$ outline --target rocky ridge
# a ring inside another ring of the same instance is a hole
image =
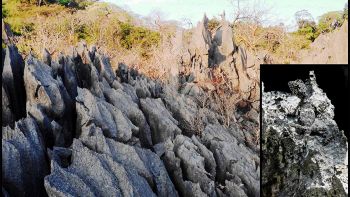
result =
[[[205,93],[201,88],[189,82],[192,88],[184,90],[152,80],[123,64],[113,71],[108,58],[93,47],[89,49],[84,43],[80,43],[67,55],[61,54],[57,61],[53,60],[48,52],[44,50],[42,60],[30,55],[24,61],[13,44],[1,51],[5,58],[2,64],[2,113],[3,117],[2,126],[2,190],[3,196],[167,196],[260,196],[259,183],[260,177],[259,158],[257,145],[248,140],[254,135],[253,129],[249,129],[249,125],[257,123],[241,117],[241,123],[232,123],[229,128],[223,126],[219,114],[199,104],[196,99],[198,92]]]
[[[217,83],[222,85],[227,92],[233,92],[242,99],[256,104],[256,110],[259,110],[260,91],[259,80],[260,64],[267,63],[268,59],[266,55],[261,54],[255,55],[244,49],[244,47],[236,45],[233,39],[233,30],[223,13],[219,26],[212,32],[209,31],[208,25],[209,19],[204,15],[203,19],[193,30],[188,46],[184,44],[184,48],[182,51],[180,60],[181,64],[180,72],[190,75],[182,81],[195,81],[199,83],[209,79]]]
[[[343,131],[339,130],[338,126],[334,120],[334,107],[324,92],[318,87],[314,72],[310,70],[310,78],[305,81],[299,79],[288,83],[291,93],[280,92],[276,91],[267,92],[263,92],[262,103],[263,114],[262,137],[262,149],[263,153],[262,158],[262,192],[264,196],[347,196],[348,186],[348,170],[347,155],[348,148],[347,139]]]

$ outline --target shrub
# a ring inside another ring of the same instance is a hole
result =
[[[220,24],[219,20],[215,17],[211,19],[208,21],[208,28],[210,32],[213,32]]]
[[[259,39],[258,45],[262,48],[271,52],[276,52],[277,49],[283,41],[282,40],[284,37],[284,32],[282,28],[278,27],[270,27],[266,28],[263,28],[262,31],[262,35],[263,37],[260,41]]]
[[[306,39],[311,41],[312,42],[318,37],[319,33],[320,32],[318,32],[316,27],[310,24],[309,25],[305,25],[304,27],[298,29],[296,33],[298,35],[304,36]]]
[[[281,43],[285,33],[282,27],[278,26],[263,27],[260,25],[248,22],[244,22],[240,22],[235,24],[234,31],[234,39],[237,44],[242,44],[248,48],[251,51],[266,50],[270,52],[275,52]]]
[[[88,32],[87,31],[87,26],[85,24],[81,24],[75,29],[75,33],[78,40],[86,40],[89,36]]]
[[[93,0],[58,0],[61,1],[67,1],[68,3],[64,5],[66,6],[73,7],[79,9],[84,9],[88,6],[93,4]]]
[[[16,43],[22,53],[27,54],[31,48],[34,53],[40,53],[42,46],[53,49],[62,50],[69,45],[74,45],[81,40],[85,40],[89,44],[94,44],[105,48],[108,52],[110,56],[115,56],[128,51],[132,51],[143,58],[148,58],[153,54],[152,48],[157,47],[162,40],[160,33],[134,24],[127,13],[123,11],[112,11],[113,8],[104,3],[96,3],[90,9],[82,10],[66,7],[68,1],[74,2],[71,0],[60,0],[59,4],[54,4],[39,6],[25,3],[15,0],[9,0],[2,4],[4,14],[5,12],[7,17],[3,20],[9,24],[13,33],[17,36]],[[78,3],[90,2],[92,1],[78,1],[74,0]]]
[[[2,7],[6,17],[3,20],[9,24],[14,35],[21,35],[25,32],[32,32],[35,28],[35,22],[34,18],[38,16],[45,16],[56,15],[64,10],[64,7],[59,5],[42,6],[38,6],[31,4],[21,3],[20,1],[12,0],[8,0],[3,3]]]
[[[2,1],[2,18],[6,18],[8,14],[8,10],[3,6],[5,5]]]
[[[286,63],[288,64],[294,61],[298,60],[298,52],[302,49],[307,49],[311,43],[311,41],[305,38],[305,36],[297,34],[296,32],[292,33],[287,33],[283,38],[281,43],[274,54],[281,62],[282,63]]]
[[[62,5],[66,6],[72,1],[68,0],[58,0],[58,3]]]
[[[140,47],[142,56],[148,57],[147,56],[147,50],[153,46],[158,46],[160,39],[161,38],[159,33],[157,32],[152,31],[143,27],[140,27],[134,26],[128,23],[120,22],[120,29],[118,33],[118,35],[120,39],[121,46],[126,49],[130,49],[134,47]]]

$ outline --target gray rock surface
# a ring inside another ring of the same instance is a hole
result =
[[[99,98],[94,96],[91,92],[86,89],[82,89],[78,88],[78,96],[76,97],[77,121],[77,125],[78,129],[88,126],[92,123],[101,128],[105,136],[111,138],[126,142],[131,139],[133,133],[138,132],[138,128],[118,109],[111,104]],[[79,137],[88,135],[88,133],[82,133],[78,131],[77,136]]]
[[[93,62],[90,57],[90,53],[85,43],[79,43],[77,47],[78,48],[73,48],[72,53],[72,57],[74,61],[75,66],[74,67],[78,85],[81,88],[85,88],[91,91],[91,93],[100,98],[103,98],[103,94],[100,82],[101,82],[100,76],[97,70],[98,66],[93,64]]]
[[[276,92],[263,92],[263,128],[262,132],[263,136],[263,160],[262,183],[264,196],[269,196],[273,195],[282,196],[347,196],[348,186],[347,139],[343,131],[339,130],[338,126],[333,119],[334,115],[334,107],[323,91],[318,87],[314,73],[310,70],[310,79],[305,81],[299,80],[289,82],[288,84],[292,93]]]
[[[119,64],[118,69],[113,71],[109,58],[93,47],[89,50],[85,43],[80,43],[77,47],[73,48],[70,55],[59,54],[57,61],[45,49],[42,62],[31,55],[27,57],[25,65],[22,70],[24,81],[16,81],[13,66],[19,56],[8,56],[4,64],[2,94],[2,113],[6,127],[2,127],[3,183],[2,192],[4,196],[162,196],[257,196],[259,192],[259,168],[255,168],[259,160],[258,153],[252,145],[247,146],[246,139],[249,132],[240,129],[243,123],[232,123],[227,129],[221,125],[223,117],[198,99],[208,97],[207,92],[196,83],[189,83],[179,91],[176,86],[182,84],[168,84],[152,80],[123,64]],[[19,100],[23,100],[25,119],[18,120],[16,115],[18,106],[14,107],[13,95],[20,95],[9,88],[16,85],[25,87]],[[242,121],[249,131],[251,120]],[[11,54],[11,49],[6,49],[3,55]],[[207,43],[212,42],[208,34],[205,38]],[[317,107],[323,110],[321,100]],[[310,122],[309,117],[303,122]],[[194,80],[192,75],[189,80]]]
[[[195,81],[196,82],[205,82],[209,80],[214,80],[222,78],[224,83],[220,85],[239,95],[242,99],[254,101],[259,101],[260,97],[259,83],[259,68],[261,63],[266,63],[264,59],[252,54],[244,49],[243,47],[236,45],[233,40],[233,30],[229,21],[226,20],[224,14],[216,30],[210,33],[208,26],[208,19],[205,15],[202,21],[193,29],[191,38],[187,47],[181,55],[182,68],[183,72],[189,76],[188,79],[182,77],[180,80],[182,83]]]
[[[188,135],[192,135],[196,133],[195,126],[195,116],[197,115],[198,111],[196,103],[190,98],[189,98],[182,94],[180,94],[173,90],[169,88],[164,88],[164,90],[162,96],[166,105],[170,111],[173,115],[173,116],[178,122],[179,127]]]
[[[260,160],[258,156],[254,152],[254,151],[248,148],[243,144],[239,143],[236,138],[229,134],[222,126],[218,125],[208,125],[205,129],[202,135],[202,140],[206,146],[210,147],[210,151],[212,152],[216,162],[217,167],[216,178],[219,182],[223,184],[227,181],[244,191],[247,195],[252,196],[260,196]]]
[[[28,115],[32,116],[37,122],[43,133],[47,146],[52,147],[53,145],[62,146],[71,144],[72,136],[72,131],[75,126],[74,123],[73,118],[74,109],[72,109],[73,105],[73,102],[64,85],[60,76],[54,77],[53,69],[44,63],[31,56],[30,55],[26,61],[24,72],[25,87],[27,98],[26,106]]]
[[[13,115],[14,120],[18,120],[21,118],[25,117],[26,108],[25,107],[26,100],[26,96],[24,88],[24,81],[23,77],[24,69],[24,62],[21,56],[18,51],[17,47],[13,45],[9,45],[4,52],[4,56],[2,70],[2,85],[6,92],[8,99],[8,107],[7,109],[11,111]],[[2,126],[6,126],[6,122],[2,122]],[[12,125],[15,122],[7,122]]]
[[[188,180],[194,183],[199,183],[202,191],[211,196],[215,195],[214,181],[211,180],[210,177],[215,177],[215,168],[216,166],[215,161],[211,160],[212,163],[208,160],[213,159],[213,156],[208,149],[204,148],[205,149],[199,149],[199,147],[194,144],[191,139],[181,135],[178,135],[174,142],[174,148],[173,150],[176,156],[180,159],[183,166],[183,170],[185,175]],[[205,153],[209,153],[207,155],[207,160],[204,156]],[[210,172],[206,171],[205,167],[206,165]]]
[[[139,133],[140,139],[141,139],[144,146],[146,146],[150,147],[152,144],[151,131],[147,121],[146,118],[143,113],[139,108],[137,104],[133,101],[132,97],[122,90],[120,89],[117,90],[113,89],[108,89],[104,91],[104,96],[105,94],[106,101],[112,104],[121,111],[122,111],[124,115],[128,117],[132,122],[135,125],[139,128]]]
[[[133,85],[136,91],[136,93],[139,98],[154,97],[159,97],[161,92],[161,88],[159,84],[155,81],[150,80],[147,78],[143,76],[138,76],[134,79],[131,78],[130,83],[132,85]]]
[[[58,193],[64,195],[80,195],[86,191],[87,195],[96,196],[94,195],[111,196],[157,196],[177,196],[177,193],[169,177],[161,160],[155,154],[148,150],[123,144],[104,137],[102,133],[98,133],[94,136],[84,137],[80,140],[74,140],[72,147],[63,151],[73,154],[69,157],[73,158],[68,168],[62,167],[62,156],[54,154],[60,154],[60,149],[54,149],[52,154],[51,163],[54,170],[51,174],[45,178],[45,186],[49,194],[53,194]],[[67,185],[64,187],[59,183],[67,181],[79,182],[75,185]],[[84,178],[89,176],[89,179]]]
[[[2,86],[2,125],[9,125],[7,126],[13,127],[14,121],[14,116],[12,110],[11,111],[10,101],[7,94],[8,94],[4,88],[3,84]]]
[[[7,193],[11,196],[41,196],[45,194],[45,191],[43,185],[43,178],[48,172],[48,166],[46,162],[45,147],[44,141],[41,135],[38,127],[32,118],[25,118],[16,122],[14,129],[7,127],[2,127],[2,179],[3,187],[5,187]]]
[[[178,127],[178,121],[174,119],[170,113],[165,107],[161,99],[155,99],[145,98],[147,99],[142,99],[140,100],[141,106],[142,111],[144,112],[147,119],[150,125],[152,134],[152,139],[154,144],[156,144],[164,141],[169,138],[174,139],[176,135],[181,134],[181,130]]]

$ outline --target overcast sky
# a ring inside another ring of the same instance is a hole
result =
[[[189,19],[194,25],[202,19],[204,12],[210,18],[214,16],[217,16],[225,10],[227,18],[228,19],[232,18],[234,8],[232,2],[238,0],[104,0],[113,3],[125,9],[130,10],[135,13],[142,16],[149,16],[152,12],[157,11],[162,13],[166,20],[176,20],[181,21],[185,18]],[[346,0],[240,0],[242,8],[246,4],[251,5],[257,2],[259,4],[265,8],[269,9],[269,23],[278,24],[282,22],[287,26],[295,25],[294,13],[300,10],[305,9],[309,11],[315,19],[324,13],[330,11],[343,10]]]

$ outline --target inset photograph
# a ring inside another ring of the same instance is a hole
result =
[[[262,178],[261,186],[262,196],[348,196],[348,141],[349,133],[348,114],[349,110],[348,65],[261,65],[262,110],[261,143],[262,152],[261,156]]]

